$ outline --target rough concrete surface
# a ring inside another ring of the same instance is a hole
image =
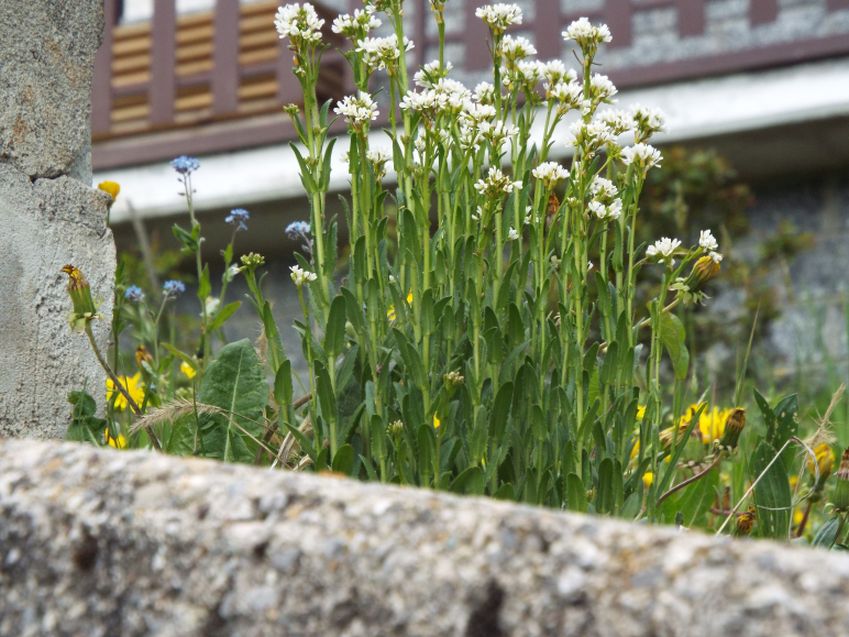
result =
[[[0,442],[0,635],[267,635],[652,636],[817,636],[848,634],[849,556],[769,543],[734,540],[504,503],[325,477],[175,458],[140,452],[120,452],[67,443],[9,440]]]
[[[94,55],[100,43],[103,23],[103,0],[1,0],[0,5],[0,131],[0,161],[9,161],[29,177],[56,177],[69,174],[88,183],[91,177],[90,154],[90,92]]]
[[[101,398],[106,374],[99,368],[84,335],[71,332],[67,319],[71,309],[61,268],[66,262],[76,265],[87,275],[105,318],[94,327],[102,347],[106,345],[108,321],[111,314],[115,259],[114,243],[106,222],[108,195],[90,189],[90,90],[94,54],[99,44],[103,18],[102,0],[0,0],[0,255],[0,285],[0,434],[39,437],[63,436],[71,415],[67,392],[84,388]]]
[[[94,322],[95,335],[104,349],[107,344],[115,265],[115,250],[112,235],[105,225],[107,195],[68,177],[32,181],[9,164],[0,162],[0,250],[3,257],[0,280],[0,387],[0,435],[39,437],[62,437],[69,423],[72,407],[67,400],[68,392],[84,388],[101,401],[104,390],[105,374],[98,364],[84,334],[72,331],[67,320],[72,306],[66,290],[67,276],[60,271],[64,264],[71,263],[81,268],[90,283],[95,301],[100,300],[104,319]]]

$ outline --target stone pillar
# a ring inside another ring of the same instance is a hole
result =
[[[108,196],[91,188],[90,96],[93,62],[103,27],[103,0],[1,0],[0,9],[0,256],[0,436],[63,437],[72,410],[66,398],[69,391],[84,388],[98,398],[103,395],[105,375],[99,368],[84,335],[70,330],[67,318],[71,309],[61,268],[68,262],[82,269],[106,320],[95,322],[95,336],[106,347],[114,284],[115,250],[111,232],[106,225]]]

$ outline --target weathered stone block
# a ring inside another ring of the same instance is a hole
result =
[[[66,262],[78,266],[88,277],[106,320],[95,325],[96,336],[105,348],[111,307],[115,264],[114,242],[105,222],[108,196],[90,188],[90,95],[93,61],[103,25],[103,0],[1,0],[0,5],[0,221],[0,251],[4,258],[0,279],[0,367],[0,435],[62,437],[72,412],[66,396],[70,390],[83,388],[99,397],[103,393],[105,374],[98,367],[84,335],[72,333],[66,320],[71,308],[60,269]]]
[[[405,635],[643,637],[658,635],[776,637],[841,635],[849,632],[849,556],[758,541],[740,541],[473,498],[310,475],[168,457],[144,452],[119,452],[66,443],[0,440],[0,635],[299,635],[398,636]]]
[[[0,250],[4,258],[0,281],[0,370],[0,436],[63,437],[71,414],[71,406],[66,399],[70,390],[85,389],[100,400],[104,391],[105,374],[98,365],[84,334],[72,331],[67,320],[72,308],[66,290],[66,277],[60,270],[67,262],[79,266],[89,280],[95,300],[100,300],[105,319],[94,323],[95,334],[103,348],[107,346],[115,263],[115,250],[111,232],[105,224],[108,196],[66,176],[55,179],[39,179],[34,182],[9,164],[0,163]]]
[[[1,0],[0,5],[0,144],[0,161],[10,161],[28,177],[55,177],[69,174],[86,181],[91,179],[90,152],[90,92],[94,55],[100,43],[103,24],[103,0]]]

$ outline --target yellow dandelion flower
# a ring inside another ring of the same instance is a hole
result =
[[[117,181],[103,181],[98,184],[98,189],[105,192],[109,194],[113,200],[116,200],[121,188]]]
[[[433,418],[433,427],[435,430],[440,428],[441,424],[441,421],[436,414],[437,413],[434,413]]]
[[[408,305],[411,304],[412,304],[414,298],[412,292],[410,291],[406,297],[406,301]]]
[[[180,372],[190,380],[194,378],[197,373],[195,368],[191,365],[185,361],[183,361],[180,366]]]
[[[642,479],[643,484],[646,489],[651,487],[653,483],[654,479],[654,473],[651,471],[647,471],[643,474]]]
[[[126,439],[124,435],[120,433],[116,438],[111,436],[108,427],[104,429],[104,436],[107,444],[111,447],[118,449],[122,449],[127,447],[127,443]]]
[[[145,395],[145,391],[142,383],[141,374],[138,372],[131,377],[125,376],[119,377],[119,381],[138,406],[143,403]],[[107,402],[111,402],[114,396],[114,405],[116,410],[125,410],[128,406],[127,401],[123,394],[116,387],[111,379],[107,378],[106,383],[106,396]]]
[[[722,438],[725,431],[725,427],[728,417],[732,413],[733,409],[721,409],[715,406],[709,410],[705,409],[700,416],[698,425],[703,444],[709,444]]]
[[[793,516],[793,526],[800,527],[801,523],[804,518],[804,511],[798,508],[794,509]]]
[[[638,457],[640,449],[640,444],[639,440],[637,440],[632,447],[630,454],[630,460],[634,460]]]
[[[646,411],[646,405],[638,405],[636,413],[636,420],[639,422],[643,421]]]
[[[798,475],[793,475],[789,476],[788,480],[790,489],[795,490],[798,483]]]
[[[815,446],[813,450],[816,457],[816,468],[812,459],[809,456],[806,463],[807,469],[810,474],[814,475],[818,472],[821,479],[827,478],[833,470],[836,458],[830,445],[826,442],[822,442]]]

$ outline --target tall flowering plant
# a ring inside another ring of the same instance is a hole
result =
[[[264,257],[253,253],[234,258],[236,234],[248,229],[249,212],[236,208],[224,219],[234,230],[223,256],[225,271],[217,297],[201,255],[202,231],[193,209],[191,177],[199,162],[183,156],[172,163],[184,188],[191,226],[173,231],[196,265],[201,326],[188,353],[159,336],[167,302],[186,290],[183,282],[167,281],[152,309],[137,285],[118,290],[116,328],[129,323],[137,340],[137,376],[119,378],[98,352],[110,375],[110,421],[97,418],[92,399],[76,394],[74,429],[111,446],[153,445],[167,451],[294,468],[334,471],[361,478],[439,488],[581,510],[750,532],[754,525],[772,537],[804,532],[814,502],[821,502],[835,458],[822,427],[809,445],[797,439],[796,402],[791,396],[774,406],[755,394],[766,430],[747,435],[745,409],[689,401],[690,359],[680,309],[707,298],[702,288],[722,267],[718,241],[709,229],[688,242],[665,236],[646,245],[637,241],[641,193],[648,173],[663,162],[650,140],[665,124],[652,108],[615,109],[616,86],[594,70],[596,57],[611,37],[608,27],[577,19],[561,35],[576,47],[577,66],[537,59],[533,43],[507,32],[523,20],[517,5],[500,3],[481,7],[475,13],[488,27],[493,79],[470,88],[451,77],[452,65],[445,59],[444,2],[430,1],[439,32],[439,57],[409,76],[406,55],[415,45],[403,35],[403,0],[375,0],[332,21],[331,30],[351,40],[344,53],[357,91],[333,104],[316,102],[324,22],[309,3],[285,5],[278,10],[274,26],[291,50],[295,75],[303,88],[303,104],[286,106],[298,138],[291,144],[309,204],[309,220],[289,224],[285,234],[301,245],[290,273],[303,315],[296,325],[308,367],[302,380],[293,372],[273,310],[263,291]],[[228,283],[241,275],[263,330],[256,347],[246,340],[213,347],[239,302],[222,305]],[[336,142],[346,144],[349,185],[341,223],[327,213],[332,155]],[[80,272],[68,265],[74,325],[85,330],[99,316]],[[812,450],[809,486],[790,493],[788,445]],[[830,530],[821,543],[838,543],[849,510],[837,490]],[[385,18],[393,29],[386,38],[369,35]],[[345,122],[348,135],[330,137],[334,120]],[[338,250],[338,226],[347,234],[348,249]],[[804,519],[790,519],[795,506]]]
[[[608,27],[577,20],[562,35],[579,49],[579,68],[569,68],[560,60],[540,61],[531,42],[507,32],[523,20],[518,6],[501,3],[478,8],[476,14],[489,28],[493,80],[470,89],[451,77],[452,65],[444,59],[444,32],[440,30],[439,57],[408,78],[403,54],[414,46],[403,34],[402,2],[373,3],[333,21],[333,30],[352,40],[346,54],[358,92],[339,101],[332,111],[347,124],[350,191],[346,215],[350,251],[344,278],[331,277],[338,264],[318,247],[327,182],[319,168],[331,147],[322,145],[329,121],[322,115],[314,140],[302,134],[301,176],[311,202],[316,250],[304,256],[303,267],[315,273],[316,282],[295,282],[310,293],[301,329],[309,362],[311,438],[302,440],[301,452],[316,466],[349,464],[352,472],[381,479],[501,495],[548,504],[578,506],[588,492],[612,490],[600,509],[654,508],[657,496],[645,497],[644,473],[661,473],[656,490],[669,487],[674,470],[660,471],[665,452],[659,437],[665,419],[681,415],[685,405],[663,406],[667,391],[663,360],[670,361],[674,386],[683,386],[688,367],[683,328],[674,311],[678,305],[701,300],[700,285],[716,273],[722,258],[710,230],[693,247],[666,237],[647,247],[635,244],[639,196],[648,171],[661,163],[661,154],[647,142],[664,124],[654,109],[611,110],[617,90],[608,78],[592,71],[599,47],[612,39]],[[296,23],[309,5],[282,7],[277,27],[282,38],[300,30]],[[289,111],[299,132],[308,130],[314,84],[303,79],[305,106]],[[645,268],[659,281],[652,299],[636,299],[637,279]],[[297,60],[309,57],[319,35],[289,40]],[[384,108],[391,158],[371,129]],[[376,70],[386,70],[387,98],[379,107],[373,94]],[[385,14],[396,33],[382,38],[368,35],[381,21]],[[443,3],[431,3],[438,26],[443,23]],[[642,420],[635,418],[642,395],[648,405]],[[648,356],[639,356],[640,343],[648,344]],[[551,159],[570,155],[565,165]],[[618,487],[606,479],[619,474]]]

